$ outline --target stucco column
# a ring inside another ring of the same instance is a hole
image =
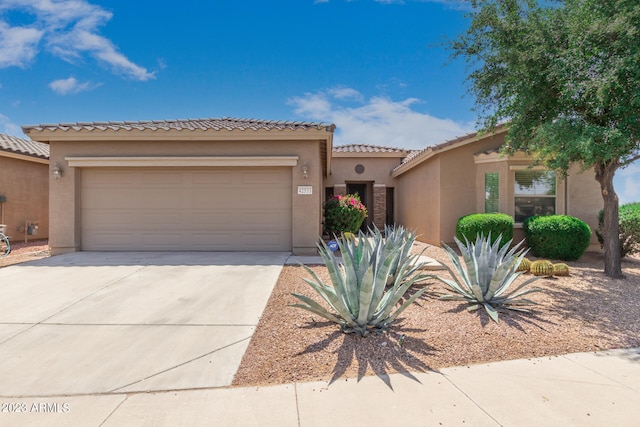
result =
[[[383,230],[386,220],[386,184],[373,184],[373,222],[378,229]]]
[[[63,157],[57,156],[53,146],[50,164],[50,177],[53,177],[53,168],[58,167],[62,168],[62,176],[58,179],[49,179],[49,223],[55,225],[50,228],[49,239],[51,254],[55,255],[78,251],[80,247],[80,228],[78,188],[79,174],[77,168],[69,167]]]

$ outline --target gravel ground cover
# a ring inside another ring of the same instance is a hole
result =
[[[362,337],[340,332],[337,326],[306,311],[287,306],[297,301],[290,292],[302,293],[322,302],[311,288],[300,279],[308,274],[300,266],[286,266],[283,270],[233,382],[234,386],[266,385],[305,381],[330,380],[395,373],[423,372],[448,367],[502,360],[558,355],[568,353],[640,346],[640,258],[634,257],[623,260],[624,280],[607,279],[603,273],[603,255],[598,253],[587,253],[578,261],[568,263],[572,274],[567,277],[542,278],[532,284],[544,290],[528,296],[537,303],[529,314],[506,310],[500,312],[500,323],[492,322],[483,310],[468,312],[465,305],[455,301],[442,301],[432,294],[425,294],[402,314],[398,321],[386,332]],[[438,247],[417,244],[416,251],[426,247],[425,255],[445,263],[449,262],[444,251]],[[446,291],[445,286],[431,279],[430,291]],[[317,266],[313,268],[323,279],[329,279],[325,266]],[[447,272],[435,272],[445,278]]]
[[[34,240],[26,243],[23,241],[11,241],[11,251],[8,256],[0,258],[0,267],[11,265],[33,260],[44,258],[50,255],[49,251],[48,240]]]

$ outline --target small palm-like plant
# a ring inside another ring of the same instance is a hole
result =
[[[415,263],[416,256],[403,258],[400,262],[392,287],[386,290],[387,281],[393,264],[404,251],[403,244],[389,249],[379,234],[369,238],[359,231],[357,239],[339,239],[338,243],[343,260],[342,264],[324,242],[318,245],[320,254],[326,265],[330,276],[331,286],[326,284],[308,266],[303,266],[312,277],[303,279],[323,298],[332,310],[329,310],[307,296],[296,294],[291,294],[303,302],[292,305],[312,312],[326,319],[339,324],[344,332],[355,333],[366,336],[370,330],[384,330],[396,319],[399,314],[425,292],[426,285],[408,298],[397,307],[411,286],[430,276],[415,274],[420,266]]]
[[[492,246],[490,236],[479,235],[474,243],[467,241],[464,245],[459,239],[455,238],[456,243],[461,252],[465,265],[463,266],[456,252],[447,245],[443,244],[457,274],[449,267],[445,265],[454,280],[435,277],[450,287],[456,293],[441,296],[441,299],[464,301],[470,303],[469,312],[483,306],[493,321],[499,322],[497,308],[501,307],[509,309],[528,312],[523,306],[536,304],[532,301],[521,297],[541,290],[537,288],[522,289],[539,277],[534,277],[525,281],[509,293],[508,289],[523,272],[517,272],[519,264],[525,256],[527,251],[520,248],[522,241],[509,250],[510,242],[501,247],[499,237]]]

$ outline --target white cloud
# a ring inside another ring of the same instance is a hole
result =
[[[5,68],[11,66],[25,67],[37,55],[37,46],[42,37],[43,32],[34,28],[24,27],[11,27],[4,22],[0,20],[0,68]]]
[[[32,61],[39,52],[42,44],[50,52],[69,62],[74,62],[86,54],[109,66],[115,72],[137,80],[145,81],[154,78],[154,73],[134,63],[121,53],[110,40],[98,34],[99,27],[105,25],[112,17],[111,13],[84,0],[3,0],[0,4],[0,14],[11,9],[28,13],[34,16],[34,21],[27,26],[11,26],[6,21],[0,20],[0,68],[12,66],[24,66]]]
[[[398,102],[385,97],[373,97],[367,100],[358,92],[353,89],[341,87],[314,93],[308,93],[303,96],[289,99],[288,103],[295,108],[295,113],[307,119],[333,123],[337,126],[334,145],[357,144],[369,144],[398,147],[410,149],[421,149],[473,131],[472,125],[467,123],[459,123],[449,119],[442,119],[417,111],[413,107],[421,101],[413,97]],[[357,105],[347,106],[340,103],[345,100],[343,94],[349,94],[349,99],[357,101]]]
[[[73,77],[68,77],[70,78],[56,80],[51,82],[49,86],[53,91],[61,95],[73,94],[93,89],[101,85],[99,84],[92,84],[89,82],[80,83]]]
[[[363,101],[364,99],[361,93],[354,89],[343,86],[336,86],[336,87],[328,89],[327,93],[333,97],[340,100],[344,100],[351,99],[357,101]]]
[[[12,122],[8,117],[0,113],[0,133],[2,133],[20,137],[24,137],[21,127]]]

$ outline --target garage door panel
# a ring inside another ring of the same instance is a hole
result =
[[[82,246],[84,250],[268,250],[291,251],[291,202],[292,192],[290,168],[214,168],[208,169],[88,168],[83,170],[81,194],[82,206]]]
[[[174,189],[150,188],[143,191],[133,192],[129,193],[136,203],[148,210],[160,210],[171,209],[177,206],[183,206],[187,198],[184,193],[184,189]],[[131,207],[131,199],[117,198],[116,199],[119,203],[126,204]]]
[[[151,186],[156,187],[168,185],[182,186],[184,177],[184,174],[179,171],[146,171],[140,175],[142,175],[142,182]]]
[[[264,186],[271,184],[281,184],[282,182],[281,177],[270,173],[258,172],[249,172],[251,173],[242,174],[239,178],[239,182],[242,184],[251,184],[255,185]]]
[[[89,236],[86,236],[86,242],[83,238],[83,244],[89,246],[99,245],[102,249],[100,250],[117,250],[123,246],[123,242],[132,242],[135,236],[131,234],[127,233],[115,233],[111,232],[105,233],[99,232],[95,232]]]
[[[264,250],[268,250],[268,247],[272,245],[274,240],[277,241],[284,240],[284,236],[278,233],[254,233],[250,236],[243,236],[241,239],[244,244],[250,244],[256,248],[260,248]],[[280,242],[281,244],[284,242]]]
[[[91,186],[93,188],[112,188],[117,189],[130,187],[139,181],[139,177],[132,171],[129,172],[123,171],[117,174],[111,174],[108,170],[94,169],[89,172],[83,173],[82,178],[83,185]]]
[[[210,227],[218,229],[222,226],[228,226],[232,224],[233,218],[229,218],[233,215],[233,212],[228,210],[210,211],[201,210],[201,211],[195,212],[188,214],[188,221],[195,226],[204,227]]]
[[[247,212],[242,215],[242,220],[246,225],[246,227],[254,230],[285,231],[287,229],[277,222],[278,218],[284,215],[290,215],[290,212],[274,211],[276,212],[265,212],[255,213]]]
[[[190,196],[190,203],[193,208],[205,210],[212,210],[213,207],[222,209],[229,204],[228,197],[221,191],[215,189],[211,190],[208,190],[203,189],[194,191]]]
[[[129,211],[115,210],[105,210],[97,209],[95,210],[87,210],[83,211],[83,215],[92,217],[91,224],[92,228],[97,230],[101,229],[114,230],[114,226],[125,227],[131,224],[135,221],[135,217],[133,213]]]
[[[160,234],[153,232],[149,232],[141,231],[139,234],[141,240],[146,247],[158,250],[172,250],[172,247],[176,244],[180,244],[183,237],[182,233],[176,232],[168,232]]]

